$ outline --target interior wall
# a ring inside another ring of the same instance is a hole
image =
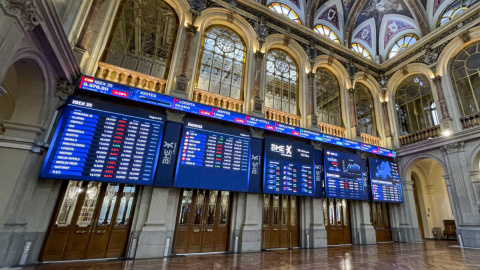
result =
[[[444,171],[438,162],[432,159],[424,159],[418,161],[413,164],[412,179],[416,179],[417,183],[417,188],[420,206],[419,207],[421,212],[420,215],[423,221],[424,237],[427,238],[436,238],[432,230],[436,227],[440,227],[443,233],[444,228],[443,221],[447,219],[454,219],[445,180],[443,177]]]

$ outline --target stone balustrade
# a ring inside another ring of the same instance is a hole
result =
[[[159,93],[164,93],[167,80],[158,78],[145,74],[102,62],[98,62],[98,67],[96,75],[99,79],[104,79],[112,82],[119,83],[133,87]]]
[[[361,137],[364,142],[364,143],[376,146],[380,146],[381,138],[371,135],[363,133],[361,133]]]
[[[300,126],[300,123],[301,117],[297,115],[277,110],[271,108],[265,107],[264,112],[265,117],[266,119],[275,121],[294,126]]]
[[[431,138],[439,137],[441,134],[439,125],[431,127],[412,133],[399,137],[400,142],[401,146],[404,146],[408,145],[427,140]]]
[[[342,127],[321,122],[319,122],[318,125],[319,128],[322,133],[331,135],[339,137],[345,137],[345,133],[346,129]]]
[[[217,94],[203,90],[195,88],[194,93],[193,101],[208,105],[213,106],[224,109],[237,112],[243,112],[243,107],[244,103],[243,101],[228,97]]]
[[[460,118],[460,120],[462,124],[463,129],[466,129],[471,128],[476,126],[480,126],[480,113],[476,113],[465,117]]]

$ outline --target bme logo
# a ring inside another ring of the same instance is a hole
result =
[[[283,154],[288,155],[292,155],[292,146],[290,145],[281,145],[271,144],[271,151],[279,153],[283,155]]]

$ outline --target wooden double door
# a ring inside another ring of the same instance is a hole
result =
[[[263,197],[262,244],[262,249],[283,248],[291,248],[299,246],[299,226],[298,203],[298,197],[294,196],[280,195],[274,195],[264,194]]]
[[[73,260],[104,258],[116,258],[124,256],[135,205],[137,189],[134,185],[113,184],[79,181],[69,181],[57,204],[56,210],[51,222],[40,259],[42,261]]]
[[[352,242],[351,236],[350,219],[349,205],[347,200],[341,199],[324,199],[323,205],[324,217],[324,221],[327,233],[327,245],[334,245],[351,244]]]
[[[389,213],[388,204],[384,202],[371,202],[370,204],[371,222],[375,229],[376,235],[376,242],[392,242],[392,236]]]
[[[190,253],[213,252],[228,251],[228,240],[230,220],[231,204],[231,193],[227,191],[205,190],[183,190],[179,204],[174,241],[173,250],[173,254]]]

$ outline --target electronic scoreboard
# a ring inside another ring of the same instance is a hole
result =
[[[63,112],[55,132],[40,174],[40,178],[113,182],[141,185],[151,185],[155,175],[158,155],[164,127],[165,116],[159,114],[142,111],[76,98],[70,98]]]
[[[373,201],[391,202],[395,202],[399,203],[403,202],[401,183],[399,175],[398,165],[394,162],[380,159],[369,158],[368,163],[369,161],[370,180],[371,184],[372,196]]]

